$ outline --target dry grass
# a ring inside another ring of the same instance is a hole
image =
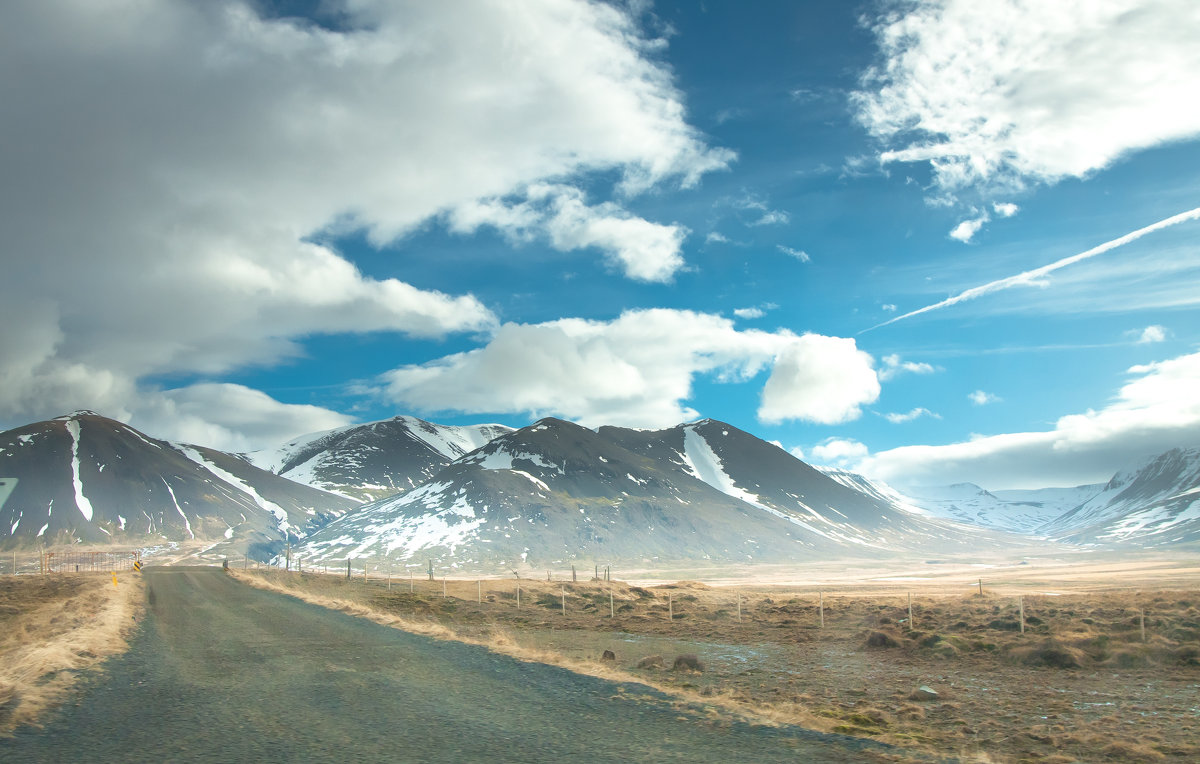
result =
[[[1016,596],[934,587],[913,591],[913,622],[909,622],[905,589],[880,591],[878,585],[823,596],[825,627],[820,629],[819,599],[814,592],[785,587],[716,587],[686,581],[647,588],[622,583],[520,580],[522,608],[516,609],[516,580],[448,581],[443,599],[441,581],[417,581],[411,594],[408,580],[395,580],[392,592],[381,580],[260,571],[237,575],[306,600],[435,637],[470,642],[519,659],[548,663],[599,677],[640,683],[673,695],[680,703],[703,704],[722,718],[788,724],[870,738],[906,749],[994,764],[1024,761],[1194,760],[1200,753],[1200,722],[1193,713],[1200,674],[1200,598],[1187,589],[1097,591],[1094,579],[1078,592],[1059,584],[1054,597],[1025,589],[1026,633],[1021,634]],[[704,664],[704,672],[671,670],[676,657],[691,654]],[[927,683],[939,692],[936,698],[913,701],[913,690]],[[605,649],[617,652],[617,662],[599,660]],[[1144,609],[1147,635],[1143,643],[1140,626]],[[560,608],[565,587],[568,613]]]
[[[144,588],[139,574],[123,573],[118,575],[119,585],[114,587],[109,574],[60,574],[45,576],[6,576],[0,579],[0,736],[7,735],[23,724],[35,724],[42,713],[61,702],[81,672],[92,668],[106,658],[124,650],[142,605]]]

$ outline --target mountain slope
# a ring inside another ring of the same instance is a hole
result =
[[[1060,539],[1078,543],[1125,544],[1141,546],[1157,546],[1200,541],[1200,449],[1173,449],[1116,474],[1099,494],[1043,526],[1039,531]]]
[[[426,481],[452,461],[512,429],[501,425],[445,426],[406,416],[399,416],[391,419],[302,436],[276,449],[245,454],[247,461],[259,467],[312,487],[367,501],[403,493]]]
[[[128,426],[88,411],[78,413],[0,433],[0,475],[17,482],[0,509],[0,533],[13,543],[104,542],[139,543],[146,540],[234,540],[241,548],[274,543],[312,523],[342,514],[356,503],[293,482],[254,467],[234,456],[200,447],[176,445],[149,437]]]
[[[311,535],[299,551],[315,561],[385,556],[397,560],[433,558],[450,565],[479,566],[526,563],[537,565],[578,559],[756,561],[785,561],[854,554],[884,554],[903,549],[964,549],[978,541],[978,533],[944,521],[925,519],[867,499],[833,481],[778,448],[722,423],[704,422],[652,433],[605,426],[597,432],[553,418],[502,436],[447,466],[426,484],[406,494],[371,503]]]

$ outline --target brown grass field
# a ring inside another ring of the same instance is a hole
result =
[[[642,572],[637,583],[570,580],[570,573],[521,579],[521,609],[516,608],[516,578],[448,581],[423,579],[390,581],[372,569],[370,581],[331,574],[233,570],[242,580],[408,630],[485,645],[494,651],[609,678],[640,682],[712,707],[714,713],[771,723],[782,722],[888,742],[902,749],[898,761],[930,754],[977,762],[1200,761],[1200,569],[1188,559],[1144,559],[1110,560],[1033,560],[1004,565],[919,563],[887,570],[828,565],[797,568],[731,570],[710,578],[723,586],[684,581],[663,583]],[[703,670],[672,669],[678,656],[695,655]],[[1025,633],[1021,632],[1019,602],[1025,606]],[[937,697],[922,697],[921,686],[933,688]]]
[[[63,700],[81,672],[93,669],[107,657],[124,650],[142,607],[144,589],[139,574],[123,571],[117,574],[118,586],[114,586],[110,573],[80,573],[41,575],[0,576],[0,736],[8,735],[19,725],[35,723],[39,715]]]

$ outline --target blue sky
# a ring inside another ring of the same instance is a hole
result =
[[[723,419],[817,463],[844,466],[906,486],[971,481],[996,489],[1096,482],[1147,454],[1200,443],[1200,219],[1188,218],[1004,290],[1002,282],[1200,207],[1200,10],[1186,0],[1077,1],[1023,10],[1007,0],[898,2],[414,3],[161,2],[153,5],[44,3],[0,9],[0,74],[9,97],[2,220],[9,239],[0,315],[0,424],[10,426],[90,407],[157,435],[237,450],[269,446],[299,433],[407,413],[446,423],[496,421],[518,426],[549,414],[585,423],[659,427],[702,416]],[[986,284],[981,296],[882,324]]]

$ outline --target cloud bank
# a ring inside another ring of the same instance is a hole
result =
[[[597,249],[630,278],[662,281],[682,266],[680,227],[643,220],[623,209],[619,201],[661,184],[694,185],[704,173],[725,167],[733,155],[710,147],[686,121],[680,94],[631,15],[618,6],[574,0],[474,3],[467,14],[457,4],[360,0],[325,3],[340,29],[260,15],[257,4],[228,0],[106,4],[47,0],[0,7],[0,86],[6,94],[5,140],[0,143],[0,226],[5,232],[5,278],[0,281],[0,316],[6,327],[0,347],[0,421],[21,422],[84,406],[138,420],[189,396],[147,385],[147,377],[214,375],[249,365],[269,365],[299,354],[298,339],[321,333],[387,331],[425,337],[492,329],[497,319],[477,299],[363,274],[339,252],[316,241],[360,230],[374,246],[395,242],[422,225],[461,218],[489,199],[530,201],[549,182],[554,192],[522,228],[564,250]],[[616,180],[615,201],[587,204],[575,181],[597,173]],[[338,418],[324,410],[293,418],[302,429],[314,429]],[[229,388],[203,389],[216,411],[239,396]],[[220,429],[216,414],[194,413]]]

